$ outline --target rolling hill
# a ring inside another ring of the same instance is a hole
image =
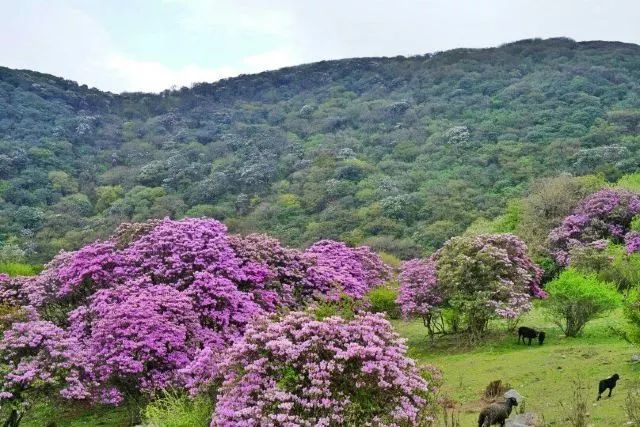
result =
[[[522,196],[534,179],[566,173],[577,175],[596,173],[611,181],[638,169],[640,158],[640,46],[616,42],[579,42],[560,38],[524,40],[489,49],[460,49],[412,57],[364,58],[320,62],[155,93],[112,94],[38,72],[0,68],[0,239],[0,259],[23,258],[32,262],[46,262],[59,248],[71,249],[111,233],[118,224],[158,217],[210,216],[224,221],[233,232],[264,231],[298,247],[326,237],[365,245],[406,258],[430,252],[480,217],[492,218],[502,213],[509,198]]]

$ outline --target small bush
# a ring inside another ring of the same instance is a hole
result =
[[[543,304],[549,312],[553,321],[562,329],[566,336],[575,337],[580,333],[587,322],[596,318],[606,312],[619,306],[622,298],[613,285],[599,280],[595,274],[584,274],[570,268],[561,273],[556,279],[548,283],[545,289],[550,296]]]
[[[396,302],[397,296],[397,291],[389,286],[381,286],[375,288],[369,292],[368,297],[371,305],[370,310],[375,313],[386,313],[389,318],[394,319],[400,318],[400,310],[399,306]]]
[[[379,257],[381,258],[383,262],[395,269],[399,268],[402,262],[398,257],[394,255],[387,252],[382,251],[378,253]]]
[[[636,345],[640,345],[640,293],[636,290],[629,294],[624,304],[624,314],[627,321],[627,328],[618,331],[625,340]]]
[[[493,381],[489,383],[485,389],[484,396],[485,399],[491,400],[495,399],[500,396],[504,395],[508,390],[512,388],[510,384],[501,382],[503,381],[498,379]]]
[[[337,316],[346,319],[353,319],[356,314],[366,311],[367,306],[367,302],[362,300],[357,300],[343,295],[339,300],[327,301],[320,301],[314,304],[310,307],[310,311],[317,320],[323,320],[330,317]]]
[[[146,422],[154,427],[205,427],[209,425],[213,408],[213,402],[208,396],[201,395],[191,398],[184,394],[172,391],[166,391],[157,399],[148,404],[144,411],[144,417]]]

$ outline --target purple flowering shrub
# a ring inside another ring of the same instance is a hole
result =
[[[391,268],[384,263],[380,258],[367,247],[349,248],[345,243],[328,240],[323,240],[314,244],[305,251],[303,256],[313,264],[306,271],[308,280],[311,284],[314,296],[328,300],[338,300],[344,296],[357,299],[361,299],[371,289],[385,282],[391,275]]]
[[[119,404],[123,399],[123,393],[130,390],[118,384],[135,383],[134,388],[144,392],[153,392],[180,384],[179,370],[185,367],[192,360],[197,349],[207,338],[188,295],[166,285],[139,285],[140,287],[121,287],[101,290],[94,294],[89,305],[77,308],[69,316],[71,324],[67,332],[78,344],[76,361],[87,374],[90,381],[86,381],[86,394],[66,397],[81,398],[97,394],[104,403]],[[94,384],[98,386],[98,390],[90,390]]]
[[[421,317],[425,326],[428,330],[430,337],[433,338],[435,334],[444,332],[442,325],[441,309],[444,305],[446,297],[442,289],[438,286],[436,264],[433,259],[414,259],[403,263],[398,278],[400,287],[397,300],[405,319],[415,316]]]
[[[126,394],[147,393],[171,387],[197,388],[208,383],[215,373],[215,361],[226,348],[241,337],[250,321],[269,313],[300,308],[312,298],[322,299],[344,294],[357,299],[388,276],[389,270],[376,254],[365,248],[350,248],[338,242],[322,241],[303,252],[282,247],[278,241],[263,235],[231,236],[221,222],[208,219],[186,219],[178,221],[166,219],[122,226],[111,239],[88,245],[75,252],[60,252],[37,277],[16,279],[0,278],[0,303],[19,307],[31,317],[24,322],[13,324],[0,343],[0,365],[9,366],[10,375],[0,377],[0,400],[19,398],[11,389],[35,387],[48,381],[57,384],[62,397],[118,404]],[[24,338],[34,342],[27,352],[19,337],[31,328],[43,337]]]
[[[294,312],[279,320],[263,318],[249,327],[244,337],[230,347],[220,365],[220,372],[223,378],[211,426],[298,425],[302,426],[333,425],[419,426],[433,421],[435,384],[423,378],[414,362],[406,356],[406,346],[382,315],[370,314],[358,315],[349,320],[333,316],[320,321],[308,313]]]
[[[551,231],[548,238],[549,251],[559,265],[566,266],[571,263],[571,252],[584,246],[592,246],[603,250],[608,242],[625,244],[629,253],[636,251],[640,248],[640,241],[635,232],[629,232],[633,218],[640,213],[640,195],[626,190],[616,189],[603,189],[583,199],[570,215],[565,218],[559,226]]]
[[[442,290],[437,287],[436,264],[432,259],[413,259],[402,264],[401,271],[398,277],[400,285],[400,289],[397,301],[400,304],[403,316],[407,318],[411,316],[426,316],[443,303],[444,297]]]
[[[0,363],[0,374],[2,378],[2,389],[0,389],[0,400],[22,400],[22,395],[56,388],[64,378],[63,372],[72,367],[69,358],[69,349],[71,344],[66,337],[64,330],[50,322],[37,320],[22,322],[15,322],[9,329],[4,332],[3,338],[0,342],[0,352],[2,356],[2,363]]]
[[[432,335],[431,322],[441,309],[450,309],[454,314],[454,330],[459,320],[465,321],[469,332],[476,336],[486,328],[489,319],[496,318],[514,319],[531,308],[531,297],[543,298],[547,295],[540,287],[542,271],[527,254],[527,248],[523,241],[511,234],[494,234],[468,237],[455,237],[446,242],[443,247],[426,260],[414,260],[404,263],[399,277],[400,289],[398,300],[405,316],[421,316]]]
[[[230,243],[238,256],[246,263],[253,262],[267,267],[271,277],[275,279],[275,283],[279,286],[278,293],[280,300],[280,304],[292,308],[299,307],[310,295],[312,287],[306,276],[306,271],[312,264],[308,258],[299,250],[283,247],[278,240],[263,234],[250,234],[246,236],[235,235],[230,237]]]

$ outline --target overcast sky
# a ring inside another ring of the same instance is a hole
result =
[[[0,65],[50,73],[113,92],[132,91],[160,91],[174,85],[181,86],[201,81],[212,81],[242,73],[251,73],[320,60],[362,56],[388,56],[420,54],[460,47],[489,47],[524,38],[565,36],[578,40],[616,40],[640,44],[640,1],[634,0],[269,0],[0,0]]]

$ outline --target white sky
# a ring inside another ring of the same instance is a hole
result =
[[[46,72],[110,91],[160,91],[174,85],[181,86],[201,81],[212,81],[242,73],[251,73],[320,60],[364,56],[390,56],[420,54],[459,47],[486,47],[530,37],[570,37],[577,40],[616,40],[640,44],[640,0],[391,0],[101,0],[0,0],[0,65]]]

